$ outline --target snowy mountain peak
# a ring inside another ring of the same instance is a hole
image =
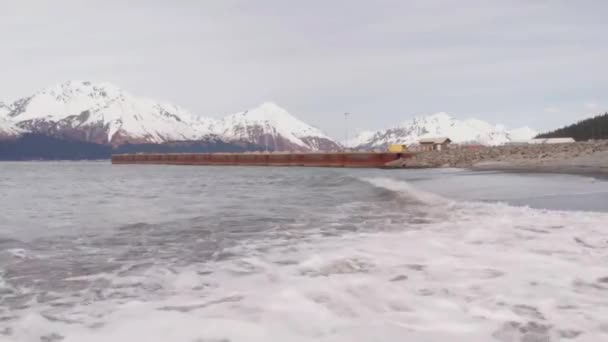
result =
[[[17,101],[5,110],[0,109],[0,114],[8,117],[2,125],[8,127],[19,128],[25,131],[45,134],[57,137],[103,144],[119,145],[127,143],[159,143],[173,141],[219,139],[228,142],[244,142],[259,145],[265,145],[274,150],[302,150],[337,149],[337,144],[317,129],[296,118],[273,102],[266,102],[256,108],[217,119],[195,116],[184,109],[177,106],[134,96],[111,83],[94,83],[86,81],[68,81],[44,89],[31,96]]]
[[[528,139],[536,135],[534,131],[526,127],[515,130],[508,130],[502,125],[493,125],[481,120],[473,119],[459,120],[444,112],[423,116],[418,116],[401,124],[397,127],[372,133],[366,132],[362,135],[354,139],[351,143],[360,148],[384,148],[391,144],[417,144],[420,139],[432,137],[445,136],[457,143],[477,143],[487,145],[501,145],[510,141]]]
[[[71,101],[75,98],[108,99],[120,97],[125,93],[122,89],[108,82],[94,84],[94,83],[87,81],[68,81],[44,89],[35,95],[47,95],[66,102]]]
[[[242,120],[252,122],[271,122],[275,123],[287,120],[291,120],[292,116],[284,109],[280,107],[276,104],[272,102],[264,102],[264,103],[252,109],[238,113],[232,115],[235,116],[240,116]]]
[[[307,150],[332,149],[337,149],[338,145],[329,138],[320,130],[300,120],[273,102],[266,102],[253,109],[235,114],[229,115],[222,119],[221,126],[218,134],[232,140],[239,140],[261,145],[270,145],[270,147],[277,150],[284,149]]]
[[[259,113],[263,112],[267,115],[274,116],[290,116],[290,114],[283,108],[279,106],[274,102],[270,101],[267,101],[255,108],[250,111],[252,113]]]
[[[55,121],[64,119],[69,116],[76,115],[88,110],[94,110],[108,105],[108,103],[114,102],[124,94],[121,89],[108,83],[93,84],[87,81],[67,81],[44,89],[36,93],[31,97],[19,100],[14,103],[10,116],[15,117],[18,121],[44,119]]]
[[[454,120],[454,117],[445,112],[438,112],[436,113],[424,116],[418,116],[413,119],[413,121],[418,121],[422,120],[427,121],[435,121],[439,122],[444,121],[442,122],[450,121]]]
[[[109,83],[94,84],[86,81],[69,81],[46,88],[30,97],[15,102],[9,115],[18,126],[29,131],[41,133],[51,132],[55,135],[64,138],[83,140],[98,143],[110,143],[115,145],[126,143],[157,143],[174,140],[190,140],[199,137],[197,128],[190,124],[192,115],[179,107],[132,96],[121,89]]]
[[[416,116],[411,119],[405,121],[400,124],[399,127],[409,127],[413,125],[426,125],[431,124],[437,126],[450,126],[454,124],[457,120],[449,114],[445,112],[439,112],[434,114],[426,115],[422,115]]]
[[[321,136],[326,137],[320,130],[300,120],[273,102],[266,102],[255,108],[241,113],[234,114],[233,116],[238,118],[240,116],[241,123],[254,124],[263,124],[264,127],[271,128],[276,131],[285,133],[288,132],[300,137],[313,136]],[[230,115],[224,119],[227,120],[233,120]]]

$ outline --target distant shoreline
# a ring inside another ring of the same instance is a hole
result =
[[[495,171],[507,173],[529,173],[564,174],[582,176],[608,180],[608,168],[589,165],[523,165],[499,163],[486,163],[488,164],[476,165],[466,169],[473,171]]]
[[[427,167],[431,168],[452,167],[467,169],[477,171],[496,171],[518,173],[552,173],[582,175],[598,178],[608,179],[608,140],[592,142],[581,142],[565,144],[530,145],[468,148],[462,147],[455,147],[448,150],[419,153],[407,167]]]
[[[581,142],[565,144],[553,144],[505,146],[486,147],[482,146],[469,147],[463,146],[454,146],[448,149],[441,151],[422,152],[415,155],[412,159],[404,160],[399,165],[407,169],[438,168],[452,167],[477,171],[493,171],[513,173],[545,173],[578,175],[608,180],[608,140],[591,142]],[[54,158],[50,159],[40,158],[6,159],[1,161],[9,162],[82,161],[90,161],[107,162],[109,158]]]

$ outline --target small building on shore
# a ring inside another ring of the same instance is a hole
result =
[[[564,137],[562,138],[540,138],[530,139],[529,142],[531,144],[559,144],[574,143],[575,141],[576,140],[570,137]]]
[[[516,146],[527,145],[550,144],[561,144],[576,143],[575,139],[568,137],[564,137],[566,138],[537,138],[525,140],[508,142],[506,145]]]
[[[434,138],[425,138],[420,140],[419,143],[420,147],[420,151],[439,151],[447,149],[449,144],[452,142],[449,138],[445,137],[438,137]]]
[[[530,145],[529,140],[516,140],[518,141],[513,141],[507,142],[506,141],[505,146],[521,146]]]

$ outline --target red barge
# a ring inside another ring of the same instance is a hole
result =
[[[181,165],[221,165],[244,166],[289,166],[312,167],[343,167],[376,168],[388,168],[405,167],[407,160],[413,157],[413,153],[405,152],[401,153],[389,152],[336,152],[334,153],[166,153],[124,154],[112,155],[112,164],[158,164]]]

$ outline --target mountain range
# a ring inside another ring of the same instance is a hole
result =
[[[174,105],[136,97],[109,83],[93,84],[89,82],[70,81],[47,88],[29,97],[18,100],[12,104],[0,106],[0,126],[3,136],[14,136],[24,132],[42,134],[62,139],[89,142],[117,147],[126,144],[158,144],[179,141],[220,140],[224,142],[239,144],[246,143],[263,146],[273,150],[285,150],[312,151],[322,149],[339,149],[338,144],[319,130],[297,119],[273,103],[265,103],[251,110],[226,116],[222,119],[207,118],[193,115],[185,109]]]
[[[302,121],[272,102],[266,102],[253,109],[225,116],[219,119],[194,115],[184,108],[170,104],[134,96],[120,88],[108,83],[94,83],[83,81],[68,81],[45,89],[9,104],[0,102],[0,140],[12,140],[11,147],[19,149],[19,139],[27,138],[29,148],[36,150],[36,144],[44,141],[47,146],[64,146],[65,142],[86,144],[84,148],[89,149],[98,145],[104,146],[107,153],[119,151],[211,151],[273,150],[294,151],[326,151],[343,149],[340,144],[317,128]],[[392,143],[416,143],[420,138],[432,136],[448,136],[455,142],[466,142],[496,145],[515,140],[532,138],[537,133],[528,128],[509,130],[500,125],[493,125],[477,119],[458,120],[444,112],[433,115],[418,117],[386,130],[362,133],[355,139],[349,142],[349,146],[358,149],[372,149],[383,148]],[[102,150],[97,149],[96,155],[100,155]],[[13,150],[11,155],[20,155]],[[27,155],[36,155],[30,150]]]
[[[435,114],[415,117],[392,128],[378,131],[364,131],[348,142],[349,146],[359,149],[382,149],[391,144],[416,144],[421,138],[440,137],[449,137],[454,143],[465,143],[487,145],[501,145],[509,142],[530,139],[539,134],[534,130],[528,127],[523,127],[516,129],[508,129],[502,125],[493,125],[479,119],[469,119],[459,120],[443,111]]]

